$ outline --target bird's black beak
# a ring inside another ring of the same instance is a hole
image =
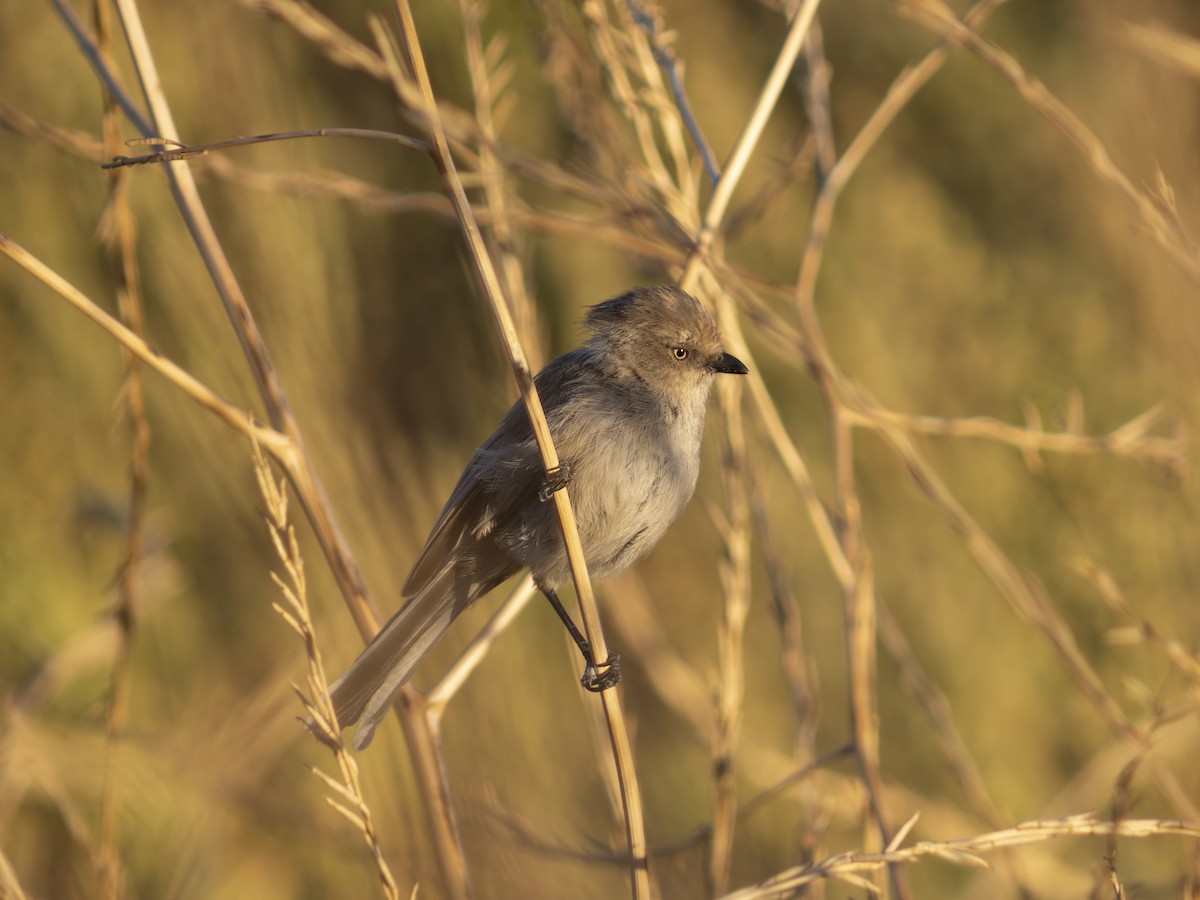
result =
[[[709,368],[715,373],[736,374],[744,375],[749,373],[748,369],[739,359],[728,353],[724,353],[711,363]]]

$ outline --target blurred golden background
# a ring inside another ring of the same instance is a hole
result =
[[[960,840],[1070,815],[1200,824],[1200,533],[1191,436],[1200,424],[1200,256],[1189,238],[1200,226],[1200,8],[1189,0],[939,3],[843,0],[818,9],[819,36],[801,55],[725,215],[702,296],[743,333],[761,386],[713,402],[698,496],[654,554],[598,592],[609,645],[621,654],[656,889],[667,899],[718,895],[841,852],[882,849],[869,796],[886,803],[885,834],[921,813],[904,842]],[[276,613],[275,558],[247,441],[144,366],[145,494],[131,508],[137,418],[119,344],[7,259],[0,288],[0,896],[272,898],[373,896],[380,880],[358,830],[327,806],[309,766],[332,772],[329,753],[297,725],[305,648]],[[382,142],[322,137],[215,151],[190,163],[217,234],[239,279],[346,540],[384,617],[463,463],[517,395],[435,167],[424,154]],[[650,47],[666,48],[715,163],[723,167],[782,47],[791,9],[766,0],[670,0],[664,3],[457,0],[414,9],[432,80],[534,367],[577,344],[585,305],[679,274],[712,188]],[[126,118],[112,119],[106,148],[102,85],[53,5],[0,4],[0,230],[115,316],[126,247],[149,342],[231,403],[266,420],[252,374],[158,165],[105,173],[104,159],[150,152]],[[444,713],[442,761],[474,898],[625,896],[624,830],[607,794],[607,751],[560,625],[537,598],[499,639]],[[388,4],[224,0],[202,4],[143,3],[144,26],[183,142],[333,126],[426,135],[422,120],[386,79],[375,21],[396,32]],[[981,846],[991,872],[926,857],[867,875],[893,897],[1200,897],[1198,842],[1152,827],[1146,837],[1063,836],[1010,851]],[[450,897],[401,730],[390,722],[358,763],[381,848],[402,896]],[[331,677],[353,659],[362,643],[300,507],[293,502],[318,644]],[[731,821],[713,810],[723,789],[742,804],[855,737],[878,741],[878,785],[845,753]],[[717,652],[728,627],[738,527],[748,536],[749,611],[739,657]],[[418,674],[417,687],[432,686],[500,602],[504,588],[464,616]],[[98,38],[131,95],[143,102],[118,18],[106,11]],[[853,594],[870,634],[850,652],[841,553],[851,561]],[[929,83],[890,110],[889,91],[929,58]],[[832,878],[798,890],[817,897],[865,897],[866,888]],[[716,822],[734,841],[725,876],[702,829]],[[866,686],[877,723],[850,714],[852,685]],[[787,441],[807,468],[821,506],[809,505]],[[721,789],[714,747],[732,748],[732,780]],[[827,241],[811,242],[814,207],[829,213]],[[726,452],[730,433],[746,441],[744,470]],[[852,146],[866,152],[856,166],[829,167]],[[743,674],[735,711],[717,700]],[[75,12],[93,36],[97,13],[84,3]],[[634,13],[658,9],[654,32]],[[784,429],[770,431],[764,396]],[[864,125],[887,127],[857,146]]]

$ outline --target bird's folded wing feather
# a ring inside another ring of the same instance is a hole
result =
[[[523,402],[518,400],[509,410],[498,428],[476,452],[464,471],[435,524],[402,589],[405,597],[420,593],[438,573],[466,531],[480,537],[497,524],[508,520],[512,512],[538,490],[544,477],[540,456]],[[569,405],[567,401],[578,395],[587,368],[586,355],[577,352],[553,361],[539,375],[536,382],[543,409],[553,428]]]

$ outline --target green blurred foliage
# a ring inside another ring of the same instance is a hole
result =
[[[1195,284],[1154,244],[1125,200],[1094,174],[1083,154],[977,57],[958,52],[885,134],[848,186],[834,218],[816,297],[828,343],[842,370],[895,412],[1020,421],[1028,401],[1055,431],[1074,395],[1083,398],[1088,433],[1105,433],[1161,402],[1166,422],[1196,433],[1200,317]],[[133,897],[368,897],[377,885],[359,834],[326,807],[305,764],[328,767],[327,753],[302,735],[289,682],[303,679],[303,647],[273,611],[272,555],[246,443],[154,374],[143,374],[152,443],[130,717],[117,780],[119,850]],[[248,297],[344,530],[381,610],[393,610],[408,567],[463,463],[515,395],[454,221],[428,209],[393,212],[341,198],[263,185],[256,174],[334,171],[399,194],[438,194],[439,178],[426,157],[385,144],[315,139],[242,148],[196,164],[204,200]],[[32,897],[98,897],[95,863],[108,689],[116,642],[109,616],[128,514],[129,430],[120,410],[123,364],[115,342],[7,261],[0,263],[0,742],[0,845]],[[864,429],[857,440],[857,483],[878,592],[941,693],[997,807],[1008,822],[1110,808],[1124,752],[1043,634],[1014,614],[886,444]],[[1045,454],[1033,470],[1010,445],[926,436],[918,441],[954,493],[1020,568],[1044,586],[1104,684],[1136,723],[1162,707],[1185,711],[1157,733],[1157,753],[1198,803],[1196,693],[1156,648],[1109,644],[1109,629],[1127,624],[1074,569],[1081,554],[1099,562],[1157,631],[1196,654],[1199,527],[1194,483],[1124,457]],[[512,830],[510,817],[569,847],[619,840],[560,627],[535,601],[500,642],[446,714],[444,758],[478,897],[620,897],[625,872],[540,851]],[[1036,3],[1012,0],[983,29],[1080,115],[1134,184],[1152,191],[1161,170],[1192,233],[1200,196],[1200,75],[1131,41],[1129,19],[1198,40],[1200,14],[1189,0]],[[146,25],[182,135],[193,141],[333,125],[420,133],[385,86],[343,68],[251,3],[145,4]],[[101,90],[52,8],[0,3],[0,101],[41,122],[93,136],[95,159],[0,121],[0,228],[109,310],[115,310],[112,270],[96,239],[108,188],[99,161]],[[158,170],[127,171],[150,342],[233,403],[262,415],[247,366]],[[770,4],[672,0],[663,7],[699,123],[720,160],[732,145],[774,59],[786,21]],[[722,497],[713,418],[698,497],[653,556],[603,593],[615,604],[626,586],[649,592],[658,624],[705,685],[715,683],[721,541],[710,515]],[[848,740],[846,653],[840,593],[794,487],[752,425],[751,456],[820,682],[819,752]],[[670,279],[662,264],[584,234],[528,228],[519,235],[524,277],[538,314],[529,355],[543,361],[577,343],[582,309],[638,282]],[[575,132],[547,54],[548,2],[488,5],[485,34],[506,36],[512,109],[501,133],[506,144],[579,173],[602,168],[601,155]],[[672,842],[712,818],[711,747],[654,692],[631,654],[626,679],[652,844]],[[885,4],[847,0],[821,10],[836,139],[842,148],[881,101],[891,81],[936,39]],[[936,736],[881,650],[879,695],[883,768],[899,821],[922,809],[918,836],[945,840],[987,830],[939,753]],[[732,883],[747,884],[802,860],[820,821],[819,856],[863,845],[850,763],[814,790],[792,790],[739,825]],[[797,734],[763,560],[755,556],[740,794],[747,799],[787,772],[761,762],[793,759]],[[399,730],[390,725],[359,763],[386,854],[402,889],[440,897],[437,869]],[[827,503],[834,492],[827,410],[802,365],[761,337],[746,319],[759,367]],[[789,287],[806,238],[814,185],[807,169],[727,245],[731,263]],[[457,4],[422,4],[417,15],[439,95],[470,110],[473,101]],[[1020,862],[1033,896],[1084,896],[1104,858],[1102,840],[1034,847]],[[316,544],[300,525],[321,649],[331,674],[352,660],[359,642]],[[744,204],[792,157],[808,132],[803,96],[795,85],[784,95],[737,197]],[[1194,848],[1172,838],[1122,842],[1121,870],[1149,896],[1175,896]],[[917,896],[1017,896],[1009,879],[924,861],[908,871]],[[703,895],[705,855],[697,847],[653,863],[667,898]],[[428,685],[495,608],[495,598],[466,614],[417,679]],[[511,175],[507,186],[531,208],[576,212],[585,202]],[[314,5],[368,44],[368,17],[391,9],[346,2]],[[1151,779],[1137,776],[1135,817],[1176,816]],[[796,316],[776,292],[764,300],[787,323]],[[128,86],[135,82],[122,44],[111,49]],[[825,896],[859,896],[834,883]]]

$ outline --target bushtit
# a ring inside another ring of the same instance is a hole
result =
[[[366,748],[397,693],[425,654],[463,608],[526,567],[573,634],[585,658],[584,686],[599,691],[620,680],[615,656],[598,665],[587,644],[555,596],[555,588],[571,575],[551,494],[566,485],[572,503],[589,573],[598,579],[614,575],[648,553],[690,500],[697,480],[706,402],[715,373],[746,374],[744,363],[725,352],[715,321],[696,299],[673,286],[641,287],[590,308],[584,324],[592,336],[580,347],[552,361],[534,379],[563,467],[549,482],[523,403],[518,401],[466,466],[403,587],[406,602],[330,689],[341,727],[359,722],[353,746]]]

